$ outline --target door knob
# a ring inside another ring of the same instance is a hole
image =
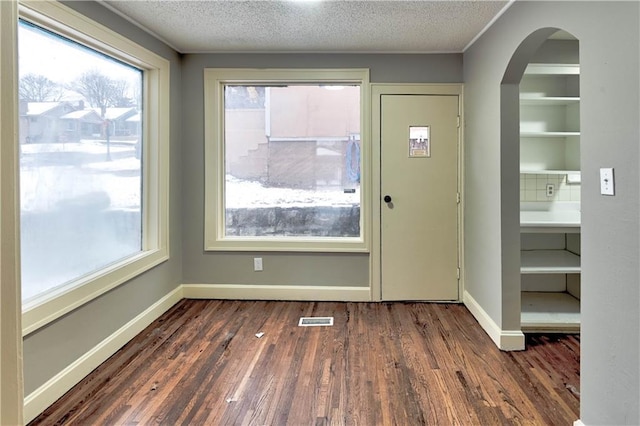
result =
[[[392,199],[391,196],[387,195],[385,195],[383,199],[384,199],[384,202],[389,203],[393,200]]]

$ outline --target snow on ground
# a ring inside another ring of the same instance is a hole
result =
[[[45,211],[54,209],[59,206],[61,201],[66,201],[97,193],[105,194],[109,200],[109,209],[140,209],[140,160],[136,159],[133,144],[112,143],[110,147],[112,161],[107,159],[106,144],[98,141],[82,141],[78,143],[27,144],[22,145],[20,181],[21,193],[21,207],[23,211]]]
[[[112,160],[106,158],[106,144],[102,141],[85,140],[77,143],[35,144],[22,144],[21,187],[21,204],[23,211],[40,211],[55,209],[60,202],[98,192],[107,193],[110,209],[138,209],[140,204],[140,160],[135,158],[133,144],[114,141],[110,148]],[[343,188],[332,187],[320,190],[310,190],[266,187],[258,182],[241,180],[227,174],[226,179],[226,208],[249,208],[323,206],[345,206],[358,205],[360,201],[360,188],[354,185],[355,193],[345,193]],[[85,156],[70,162],[65,155]],[[44,156],[52,156],[47,161],[43,161]]]
[[[346,193],[340,188],[321,190],[307,190],[284,188],[272,188],[265,187],[259,182],[239,180],[227,174],[226,179],[226,208],[244,208],[291,207],[320,206],[344,206],[359,205],[360,201],[359,188],[355,188],[355,193]]]

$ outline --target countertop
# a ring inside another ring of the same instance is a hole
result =
[[[580,227],[581,221],[580,210],[553,210],[549,211],[520,211],[520,220],[521,226],[532,227]]]

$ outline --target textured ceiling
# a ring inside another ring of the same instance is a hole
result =
[[[206,1],[180,0],[101,0],[108,8],[125,17],[182,53],[215,52],[365,52],[415,53],[461,52],[492,20],[510,2],[481,0],[469,1],[446,0],[436,1],[354,1],[346,0],[320,1],[210,0]]]

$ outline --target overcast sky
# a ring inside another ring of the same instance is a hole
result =
[[[19,71],[20,77],[30,73],[47,76],[52,81],[63,84],[71,83],[83,73],[92,69],[96,69],[116,80],[126,80],[131,86],[139,78],[140,74],[130,67],[116,61],[108,59],[92,50],[80,46],[67,40],[43,31],[21,22],[18,35]]]

